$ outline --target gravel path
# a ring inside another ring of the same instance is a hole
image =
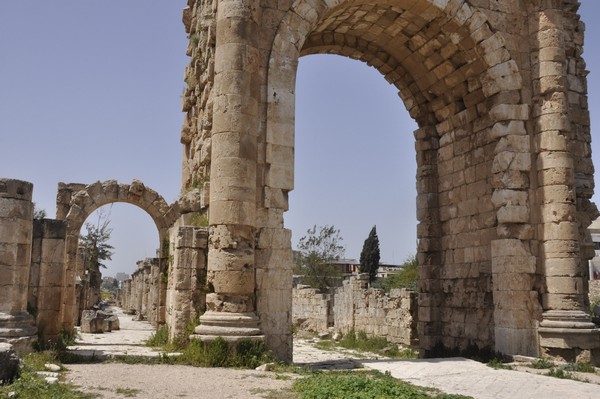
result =
[[[68,365],[68,380],[81,387],[82,391],[98,394],[100,398],[112,399],[130,397],[141,399],[169,398],[230,399],[261,398],[269,397],[276,398],[286,397],[281,390],[290,387],[293,381],[288,379],[279,379],[275,373],[250,370],[218,369],[214,368],[200,368],[185,366],[161,365],[134,365],[110,363],[106,364],[80,364]]]

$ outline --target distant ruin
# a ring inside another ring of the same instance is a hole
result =
[[[474,345],[508,354],[560,356],[568,360],[588,358],[600,362],[600,331],[589,319],[587,262],[595,253],[587,228],[599,213],[591,199],[594,187],[585,61],[582,57],[584,32],[576,0],[399,0],[377,1],[347,0],[285,0],[258,3],[245,0],[189,0],[182,17],[189,40],[183,109],[186,115],[180,138],[184,148],[182,197],[170,206],[140,182],[123,185],[114,182],[60,186],[56,220],[43,229],[38,303],[46,287],[61,291],[59,322],[66,328],[74,326],[77,276],[76,245],[80,226],[92,210],[108,202],[125,201],[141,207],[151,215],[159,230],[161,259],[152,276],[167,275],[166,288],[159,282],[157,323],[166,322],[177,335],[183,322],[203,311],[195,338],[262,339],[281,360],[292,360],[292,263],[291,232],[284,227],[284,214],[288,209],[288,193],[294,188],[294,140],[295,80],[299,57],[309,54],[336,54],[362,61],[377,69],[399,92],[398,107],[404,106],[420,127],[414,133],[417,163],[419,265],[418,336],[423,356],[431,355],[436,347],[463,349]],[[0,181],[0,337],[32,334],[32,319],[26,311],[31,245],[30,184],[5,179]],[[41,282],[45,267],[62,272],[61,286]],[[44,252],[44,243],[52,241],[58,250]]]

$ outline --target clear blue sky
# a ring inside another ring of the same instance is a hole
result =
[[[181,159],[180,129],[183,119],[180,97],[184,88],[183,71],[189,59],[185,55],[186,35],[180,18],[186,0],[152,1],[134,0],[120,1],[56,0],[44,2],[27,0],[0,0],[0,176],[34,182],[34,201],[51,216],[55,217],[55,199],[58,181],[87,183],[109,179],[128,182],[137,177],[172,203],[180,191]],[[359,62],[335,56],[311,56],[301,59],[297,83],[296,178],[285,225],[292,229],[294,243],[313,225],[333,224],[341,230],[348,256],[357,258],[371,227],[377,225],[382,251],[382,262],[399,263],[416,250],[414,122],[410,119],[395,90],[373,69]],[[136,260],[153,255],[158,244],[158,234],[149,217],[134,205],[114,204],[111,213],[115,254],[105,275],[134,271]],[[600,26],[592,24],[600,18],[600,1],[582,0],[581,14],[587,23],[585,55],[589,71],[589,93],[593,132],[600,107],[600,44],[593,39],[600,37]],[[600,166],[600,149],[597,138],[594,142],[594,163]]]

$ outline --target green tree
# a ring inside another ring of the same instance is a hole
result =
[[[37,203],[33,202],[34,211],[33,212],[33,219],[36,220],[40,220],[46,218],[47,213],[46,213],[45,209],[37,208],[36,204]]]
[[[295,273],[304,276],[304,283],[320,290],[324,291],[331,287],[335,286],[340,276],[340,272],[330,262],[340,259],[345,254],[345,249],[341,243],[342,239],[340,232],[333,226],[323,226],[317,227],[316,225],[307,230],[307,235],[301,238],[298,245],[298,250],[295,265]]]
[[[379,267],[380,257],[379,241],[376,230],[376,226],[373,226],[367,238],[364,242],[363,248],[360,255],[360,273],[369,273],[369,281],[372,282],[376,279],[377,271]]]
[[[112,230],[109,226],[110,222],[109,215],[99,211],[96,224],[85,222],[86,235],[80,235],[79,245],[79,249],[82,253],[84,261],[85,269],[89,271],[99,271],[100,268],[106,268],[104,261],[112,259],[113,251],[114,247],[108,243]]]

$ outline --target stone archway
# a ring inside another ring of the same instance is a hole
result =
[[[365,62],[379,70],[386,80],[397,87],[406,108],[420,127],[415,133],[418,167],[417,171],[419,258],[421,267],[420,308],[420,342],[425,351],[440,343],[447,347],[493,346],[494,336],[502,335],[504,327],[527,338],[529,354],[535,350],[535,322],[530,316],[527,324],[518,327],[491,322],[496,318],[508,316],[492,306],[494,294],[497,298],[503,293],[493,289],[492,253],[489,249],[496,236],[497,219],[503,223],[532,223],[527,214],[516,220],[498,219],[498,212],[506,212],[505,203],[491,201],[495,192],[523,197],[523,205],[528,203],[528,185],[493,184],[488,178],[494,173],[503,174],[530,171],[529,143],[521,141],[515,151],[516,162],[499,166],[498,141],[502,137],[515,140],[525,132],[524,120],[528,119],[528,106],[521,103],[519,95],[509,95],[522,89],[521,73],[499,34],[493,32],[484,14],[463,2],[459,5],[427,1],[365,2],[295,2],[280,24],[270,57],[267,92],[268,105],[267,114],[265,185],[269,191],[281,191],[281,196],[293,188],[293,179],[280,178],[293,176],[293,156],[280,156],[286,152],[293,153],[295,75],[299,57],[307,54],[322,53],[339,54]],[[518,276],[530,280],[529,291],[522,294],[523,306],[530,309],[537,306],[530,294],[534,284],[531,271],[529,276]],[[514,352],[513,342],[497,349],[505,352]],[[458,304],[442,298],[442,291],[448,296],[457,296]],[[473,293],[477,294],[477,299],[464,297]],[[491,133],[498,130],[504,131],[497,135]]]
[[[196,332],[201,336],[264,336],[268,344],[283,360],[291,357],[290,301],[291,279],[291,233],[284,228],[283,216],[288,207],[287,194],[293,189],[294,161],[294,88],[298,58],[304,54],[333,53],[363,61],[379,70],[386,80],[397,87],[404,105],[420,127],[415,133],[417,162],[419,262],[420,266],[419,305],[420,344],[426,355],[441,346],[461,350],[474,345],[512,354],[566,353],[600,349],[600,335],[586,315],[585,262],[590,256],[585,230],[598,211],[590,201],[593,186],[585,87],[585,65],[581,57],[583,32],[574,0],[484,3],[467,0],[292,0],[258,6],[247,0],[222,0],[216,6],[197,0],[184,11],[184,25],[193,38],[188,49],[192,57],[183,107],[188,113],[182,134],[185,151],[184,187],[192,187],[196,181],[210,191],[208,279],[215,292],[207,296],[208,311]]]
[[[119,184],[115,179],[88,185],[80,184],[60,184],[57,199],[57,219],[67,221],[67,232],[65,244],[65,264],[61,308],[61,319],[64,327],[68,332],[73,328],[77,319],[76,276],[83,272],[77,269],[77,255],[80,232],[82,226],[86,219],[97,209],[108,204],[119,202],[132,204],[147,212],[154,222],[158,230],[159,240],[157,248],[161,246],[162,241],[168,238],[168,230],[179,215],[157,192],[147,187],[138,180],[133,180],[131,184]]]

